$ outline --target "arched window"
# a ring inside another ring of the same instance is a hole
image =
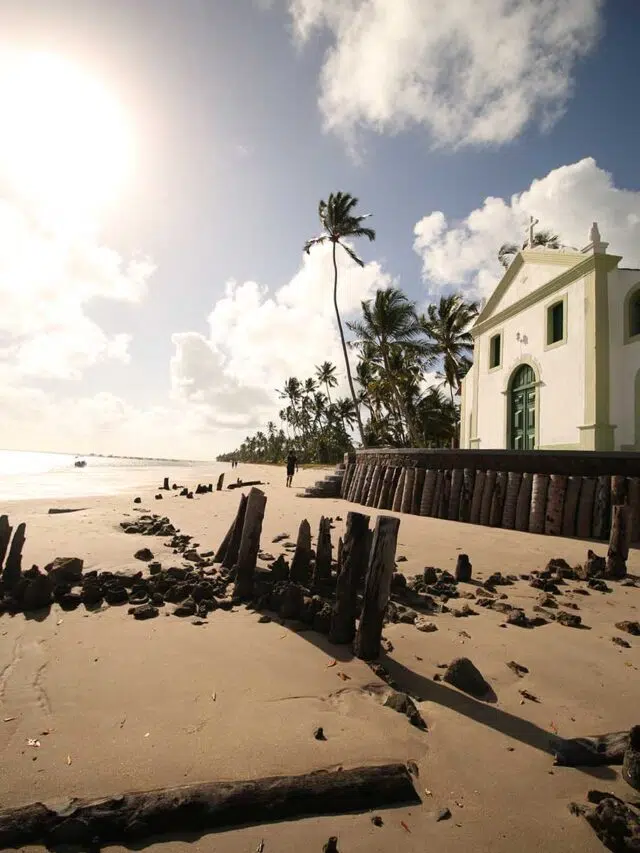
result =
[[[520,450],[530,450],[535,448],[536,442],[536,397],[537,391],[535,373],[530,365],[524,364],[517,368],[511,378],[509,395],[510,421],[509,449]]]
[[[629,312],[628,316],[629,332],[629,337],[640,336],[640,287],[631,297],[629,303]]]

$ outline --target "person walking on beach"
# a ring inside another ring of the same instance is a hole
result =
[[[293,450],[290,450],[286,460],[287,473],[286,482],[286,486],[289,487],[291,486],[293,476],[296,471],[298,466],[297,459]]]

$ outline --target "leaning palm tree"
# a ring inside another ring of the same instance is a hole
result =
[[[550,249],[557,249],[560,247],[559,236],[547,230],[543,230],[534,233],[533,238],[533,247],[539,246],[543,246]],[[513,243],[505,243],[500,248],[498,252],[498,260],[505,269],[509,267],[519,250],[519,247]],[[522,245],[522,249],[526,248],[530,243],[527,239]]]
[[[371,241],[375,240],[375,231],[361,225],[369,215],[355,215],[355,209],[359,200],[347,193],[338,192],[330,194],[327,201],[321,200],[318,207],[318,213],[323,230],[322,234],[307,241],[304,247],[305,252],[309,253],[312,247],[329,241],[332,245],[332,256],[334,275],[333,298],[338,328],[340,335],[348,381],[356,415],[361,442],[365,447],[365,437],[357,397],[354,386],[351,371],[337,299],[338,275],[336,256],[336,249],[339,244],[354,262],[364,268],[364,263],[347,243],[342,240],[358,237],[366,237]]]
[[[454,392],[460,394],[461,381],[470,366],[473,347],[473,341],[470,331],[471,324],[478,315],[479,307],[476,302],[466,302],[458,293],[445,297],[441,297],[439,303],[428,305],[427,314],[420,317],[420,325],[429,342],[429,348],[432,359],[441,362],[442,366],[441,374],[445,384],[449,387],[451,403],[454,403]]]
[[[336,376],[336,366],[329,361],[325,361],[320,365],[316,367],[316,376],[318,383],[323,384],[325,387],[328,400],[331,404],[330,388],[338,386],[338,380]]]

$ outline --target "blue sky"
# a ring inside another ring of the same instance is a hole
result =
[[[33,0],[4,0],[1,16],[0,56],[42,52],[102,86],[117,107],[134,153],[126,179],[107,206],[96,213],[94,233],[73,233],[74,251],[83,255],[83,281],[79,282],[76,262],[65,261],[55,282],[47,281],[46,260],[35,279],[12,240],[0,245],[0,289],[13,299],[31,292],[40,309],[38,323],[16,310],[0,327],[5,400],[0,445],[213,457],[278,412],[272,389],[297,370],[307,373],[324,358],[339,359],[323,257],[302,261],[301,246],[317,229],[317,200],[340,188],[359,196],[363,212],[373,212],[378,241],[360,248],[369,265],[362,274],[345,267],[341,295],[346,314],[377,288],[395,280],[419,303],[453,288],[484,297],[496,282],[495,249],[521,232],[530,212],[574,246],[584,244],[593,218],[626,265],[640,265],[640,194],[637,149],[640,121],[635,109],[640,10],[637,0],[543,0],[536,6],[527,0],[460,0],[454,7],[431,0],[174,0]],[[14,178],[17,161],[0,152],[0,198],[28,231],[29,257],[42,248],[30,225],[41,213]],[[130,282],[130,258],[146,259],[140,281]],[[103,255],[98,246],[118,255],[121,279]],[[40,110],[46,81],[24,109]],[[108,150],[94,159],[96,171],[109,164]],[[75,181],[73,157],[59,172]],[[76,143],[74,119],[68,126],[70,151]],[[54,320],[46,317],[52,287]],[[38,145],[48,148],[46,126]]]

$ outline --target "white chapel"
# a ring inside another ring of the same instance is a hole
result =
[[[461,408],[461,447],[471,449],[640,451],[640,270],[620,267],[621,257],[606,253],[608,244],[602,241],[596,222],[591,229],[589,243],[581,251],[533,247],[533,220],[526,248],[518,252],[470,330],[474,339],[473,365],[463,380]]]

